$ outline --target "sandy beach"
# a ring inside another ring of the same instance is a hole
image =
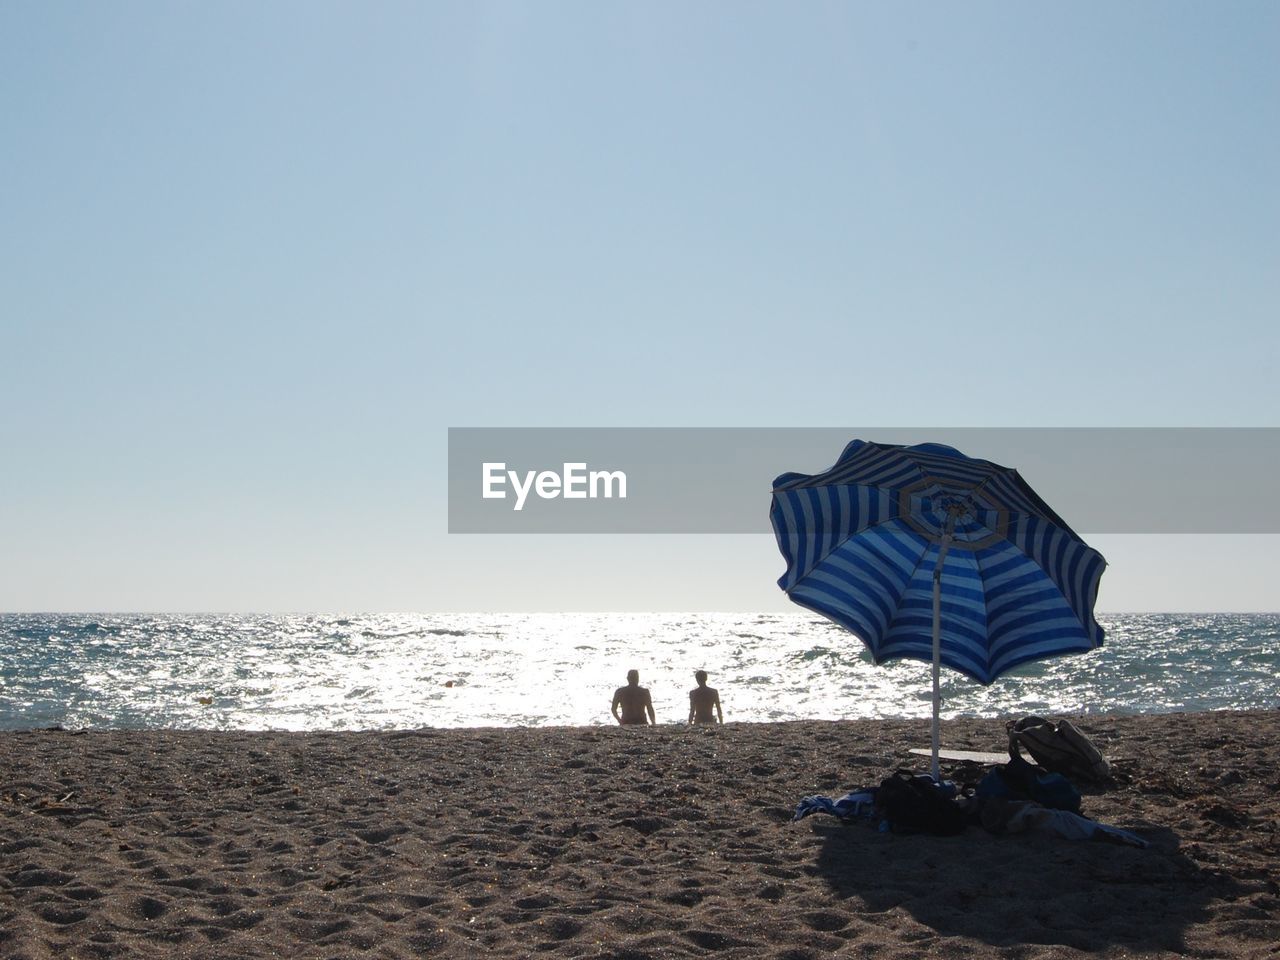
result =
[[[1153,844],[1146,850],[1027,834],[992,836],[976,827],[955,838],[894,835],[820,816],[789,822],[800,797],[875,784],[899,765],[922,766],[905,751],[928,742],[925,721],[804,722],[713,727],[490,729],[308,734],[32,731],[0,733],[0,955],[10,958],[557,956],[629,958],[1009,957],[1145,956],[1274,957],[1280,936],[1280,713],[1257,712],[1077,719],[1116,762],[1117,784],[1107,791],[1085,791],[1085,814],[1138,832]],[[1000,749],[1004,738],[1000,721],[945,723],[944,744],[955,748]],[[981,769],[952,764],[950,774],[973,781]]]

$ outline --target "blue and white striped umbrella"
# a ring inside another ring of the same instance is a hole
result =
[[[791,600],[849,629],[868,646],[876,663],[901,657],[935,663],[935,757],[938,702],[937,664],[945,664],[986,685],[1018,664],[1062,654],[1088,651],[1103,645],[1103,633],[1092,610],[1105,560],[1078,537],[1015,471],[938,444],[899,446],[854,440],[831,469],[820,475],[783,474],[774,482],[771,520],[788,569],[778,583]]]

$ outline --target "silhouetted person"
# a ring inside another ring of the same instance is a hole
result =
[[[613,697],[611,712],[620,724],[657,724],[649,690],[639,686],[639,672],[633,669],[627,673],[627,686],[618,688]]]
[[[699,686],[690,692],[690,704],[689,723],[723,723],[723,715],[717,690],[706,685],[708,676],[705,670],[698,670],[694,675]]]

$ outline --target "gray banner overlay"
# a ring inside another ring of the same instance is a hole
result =
[[[900,444],[944,442],[965,454],[1015,468],[1077,533],[1280,533],[1280,428],[449,428],[449,533],[768,533],[773,478],[788,471],[815,475],[830,468],[851,439]],[[625,473],[625,495],[618,477]]]

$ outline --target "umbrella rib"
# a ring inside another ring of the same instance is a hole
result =
[[[1078,544],[1085,549],[1097,553],[1067,526],[1057,524],[1045,517],[1040,517],[1010,510],[1009,515],[1009,526],[1013,527],[1016,521],[1023,521],[1030,519],[1034,519],[1064,534],[1070,540]],[[1038,567],[1043,568],[1038,560],[1033,556],[1014,537],[1006,535],[1004,541]],[[1075,619],[1085,633],[1089,633],[1089,624],[1080,618],[1080,614],[1068,599],[1067,606]],[[987,599],[984,590],[984,605]],[[1105,567],[1105,557],[1103,561]]]
[[[896,619],[898,613],[901,609],[901,603],[902,597],[910,587],[920,569],[925,557],[927,556],[931,548],[937,545],[932,540],[928,540],[926,548],[922,553],[906,582],[906,585],[896,599],[897,601],[894,607],[894,616],[891,617],[888,627],[885,632],[885,639],[892,631],[893,623]]]
[[[885,636],[887,636],[899,611],[902,597],[909,588],[931,548],[937,545],[933,541],[929,540],[925,549],[916,563],[906,581],[906,584],[901,592],[897,595],[896,600],[893,606],[893,613],[885,630]],[[840,623],[827,613],[821,610],[791,596],[791,589],[787,591],[788,598],[797,604],[820,614],[843,628],[848,629],[846,625]],[[900,517],[892,517],[867,526],[864,530],[879,526],[892,520],[901,519]],[[868,641],[864,639],[863,642],[871,650],[874,661],[878,664],[879,660],[874,649]],[[792,590],[804,582],[803,577],[793,585]],[[811,571],[819,564],[815,563],[810,569]],[[824,558],[834,551],[834,547],[832,551],[828,551]]]
[[[990,642],[991,620],[988,593],[983,575],[982,556],[980,551],[973,551],[973,561],[979,573],[978,581],[982,588],[982,593],[984,624],[984,629],[988,637],[988,642],[986,646],[986,671],[990,675],[992,660]]]
[[[1043,511],[1042,519],[1051,523],[1077,539],[1081,539],[1069,526],[1027,482],[1015,468],[1003,467],[1006,477],[1028,501],[1029,505]],[[971,493],[976,494],[1001,475],[993,473],[972,489]],[[1009,508],[1008,511],[1011,516],[1016,513],[1022,516],[1022,512]]]
[[[796,585],[800,584],[807,576],[842,546],[854,537],[888,523],[905,519],[901,515],[887,517],[869,524],[827,549],[821,556],[816,558],[804,575],[796,581]],[[807,536],[816,537],[816,534],[807,534]]]

